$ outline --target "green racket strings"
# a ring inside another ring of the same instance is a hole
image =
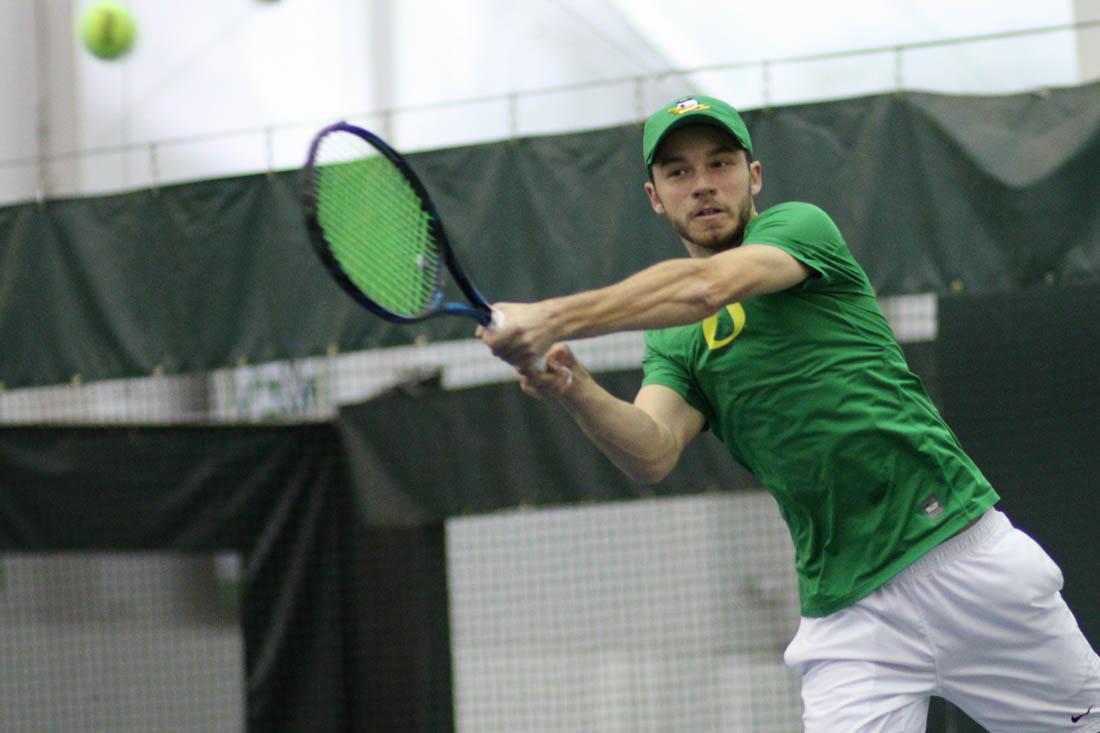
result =
[[[423,208],[420,198],[401,172],[389,161],[356,135],[336,131],[323,138],[318,156],[314,182],[318,220],[334,257],[354,284],[379,306],[399,316],[414,317],[423,315],[432,307],[439,286],[441,252],[431,233],[430,216]]]

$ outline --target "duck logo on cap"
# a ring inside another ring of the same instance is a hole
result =
[[[675,106],[672,107],[667,110],[669,113],[678,115],[710,109],[710,105],[701,103],[696,99],[692,97],[687,97],[676,102]]]

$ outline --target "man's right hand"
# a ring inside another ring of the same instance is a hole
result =
[[[541,301],[532,303],[494,303],[492,307],[494,312],[495,327],[477,327],[475,335],[491,349],[494,355],[510,364],[520,371],[529,371],[539,364],[551,345],[562,336],[556,334],[552,323],[550,301]]]

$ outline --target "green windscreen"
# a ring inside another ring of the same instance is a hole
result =
[[[313,182],[318,222],[334,257],[353,283],[369,298],[383,308],[399,316],[413,317],[423,315],[430,307],[438,287],[440,252],[430,226],[431,217],[424,208],[419,196],[399,169],[358,136],[348,132],[338,131],[325,136],[318,153]]]

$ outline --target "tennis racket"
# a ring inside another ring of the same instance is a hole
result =
[[[439,215],[426,190],[404,158],[375,134],[342,121],[321,129],[312,140],[302,177],[304,207],[311,243],[330,274],[355,301],[379,317],[395,323],[411,323],[442,315],[466,316],[491,329],[500,326],[500,317],[464,274],[457,261]],[[444,301],[444,272],[449,272],[467,302]]]

